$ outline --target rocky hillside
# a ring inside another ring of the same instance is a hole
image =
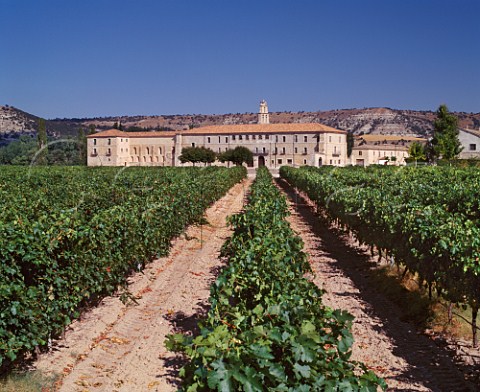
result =
[[[432,132],[435,113],[428,111],[397,110],[386,108],[366,108],[364,109],[347,109],[313,112],[272,112],[270,118],[271,123],[292,123],[319,122],[337,128],[349,131],[355,134],[398,135],[426,137],[430,136]],[[179,130],[202,126],[229,124],[256,123],[257,119],[256,113],[235,113],[237,114],[205,115],[169,115],[147,116],[132,116],[74,119],[57,119],[47,121],[47,132],[57,137],[76,134],[80,127],[86,128],[93,125],[96,129],[105,129],[112,128],[115,122],[120,123],[125,130]],[[0,135],[17,135],[27,132],[31,132],[35,127],[35,121],[37,117],[8,106],[0,106]],[[480,129],[480,114],[455,113],[459,119],[460,126],[465,128]]]

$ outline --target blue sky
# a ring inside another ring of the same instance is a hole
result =
[[[229,113],[257,112],[259,99],[267,99],[271,111],[305,111],[386,106],[399,109],[434,110],[443,102],[453,111],[480,112],[480,0],[269,0],[261,1],[239,0],[0,0],[2,48],[0,58],[0,104],[9,104],[45,118],[84,117],[146,114]]]

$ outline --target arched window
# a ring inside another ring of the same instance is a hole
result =
[[[163,154],[162,153],[162,148],[160,147],[159,146],[158,151],[159,155]]]

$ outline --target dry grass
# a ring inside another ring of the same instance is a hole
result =
[[[0,379],[0,391],[5,392],[53,392],[55,388],[56,379],[44,377],[40,372],[14,372],[3,378]]]
[[[402,280],[402,271],[395,267],[384,266],[376,270],[373,276],[374,283],[386,296],[400,307],[403,313],[402,318],[436,334],[439,334],[469,341],[473,338],[470,323],[471,309],[467,307],[453,306],[453,317],[450,323],[448,316],[448,304],[443,298],[436,296],[435,289],[431,300],[429,299],[427,290],[419,285],[417,276],[408,273]]]

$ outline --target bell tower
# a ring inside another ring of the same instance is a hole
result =
[[[269,115],[267,102],[264,100],[263,99],[260,103],[259,111],[258,116],[258,123],[261,124],[269,124]]]

